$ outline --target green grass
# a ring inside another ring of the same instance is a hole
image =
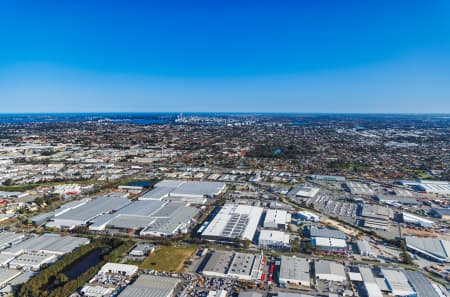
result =
[[[160,247],[148,257],[144,260],[140,266],[141,269],[150,269],[159,271],[176,272],[181,272],[184,266],[184,262],[187,260],[196,252],[197,248],[193,247],[183,247],[164,246]]]

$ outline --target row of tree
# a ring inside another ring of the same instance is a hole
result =
[[[90,244],[80,247],[71,253],[67,254],[54,263],[38,272],[38,273],[20,287],[16,295],[21,297],[62,296],[68,296],[94,276],[101,267],[107,261],[118,259],[120,255],[131,248],[134,244],[132,240],[125,241],[121,239],[109,237],[101,237],[93,240]],[[68,268],[95,250],[100,250],[102,259],[97,265],[91,267],[75,279],[69,280],[64,273]]]

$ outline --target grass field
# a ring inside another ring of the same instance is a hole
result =
[[[176,272],[181,272],[184,266],[184,262],[188,259],[198,250],[194,247],[183,247],[161,246],[141,263],[140,269],[150,269],[159,271]]]

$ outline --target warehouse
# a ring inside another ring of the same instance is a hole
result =
[[[19,243],[24,239],[25,235],[20,233],[9,232],[7,231],[2,231],[4,232],[0,232],[0,250],[2,250],[11,246],[15,244]]]
[[[273,209],[267,209],[265,213],[264,222],[263,224],[264,228],[268,228],[286,230],[287,226],[291,220],[291,216],[285,210]]]
[[[299,211],[294,214],[294,218],[302,221],[306,221],[319,222],[320,220],[320,216],[308,211]]]
[[[202,233],[202,237],[209,240],[230,241],[235,240],[240,238],[253,241],[259,222],[263,212],[263,208],[254,206],[231,204],[225,204],[210,222],[205,222],[204,229]]]
[[[69,236],[61,236],[57,234],[46,234],[36,237],[32,237],[1,252],[1,254],[6,255],[18,256],[23,253],[36,251],[46,253],[52,254],[58,256],[68,253],[72,251],[80,246],[88,244],[90,240],[86,238],[77,237]]]
[[[346,236],[342,231],[326,228],[319,228],[315,226],[311,226],[306,228],[305,229],[305,235],[310,238],[311,238],[311,242],[314,248],[329,252],[343,253],[347,250],[347,245],[345,240]]]
[[[391,225],[391,218],[393,217],[393,213],[392,209],[391,209],[377,205],[369,204],[364,204],[361,212],[360,219],[361,222],[364,227],[383,230],[388,230]]]
[[[394,206],[408,205],[409,206],[417,206],[421,205],[421,202],[411,197],[407,197],[395,195],[378,195],[373,199],[381,203]]]
[[[319,261],[316,261],[314,265],[315,269],[315,275],[316,279],[321,280],[337,282],[345,282],[346,280],[346,276],[345,272],[344,267],[343,265],[335,262],[318,260]]]
[[[416,191],[421,192],[429,193],[433,194],[446,196],[450,195],[450,182],[446,181],[435,181],[421,180],[420,182],[413,187]]]
[[[206,263],[201,271],[205,275],[215,277],[225,277],[227,273],[233,257],[235,253],[226,251],[214,251],[206,256],[205,261]]]
[[[388,288],[388,293],[389,293],[395,296],[415,296],[417,295],[415,291],[411,286],[408,280],[403,271],[398,270],[388,269],[381,268],[381,272],[383,275]]]
[[[99,272],[99,274],[119,274],[127,276],[131,276],[138,272],[138,266],[134,265],[123,264],[117,263],[113,263],[109,262],[102,266],[102,267]]]
[[[57,216],[50,222],[46,224],[47,227],[51,227],[72,229],[78,226],[86,226],[92,220],[100,215],[110,213],[114,211],[117,211],[131,203],[129,200],[121,196],[113,193],[107,196],[100,197],[92,200],[75,208],[71,208],[68,210]]]
[[[414,271],[404,271],[405,274],[409,282],[417,293],[417,296],[422,297],[434,297],[447,296],[448,292],[446,289],[431,283],[425,276],[422,272]]]
[[[367,267],[359,266],[359,271],[363,282],[364,288],[368,297],[383,297],[383,295],[380,289],[372,272],[371,268]]]
[[[35,271],[39,270],[42,265],[52,263],[57,260],[57,255],[46,252],[38,251],[30,251],[21,254],[15,258],[8,264],[10,269],[21,269],[29,271],[30,270]]]
[[[323,181],[340,182],[345,182],[346,178],[343,176],[339,176],[321,175],[312,175],[308,176],[310,179]]]
[[[280,285],[284,287],[288,287],[292,285],[310,287],[311,283],[310,276],[310,264],[307,259],[294,257],[282,256],[280,266],[279,281]]]
[[[260,253],[256,255],[244,253],[235,253],[229,268],[227,275],[228,277],[241,279],[242,280],[257,280],[261,278],[262,272],[262,257]]]
[[[117,297],[171,297],[174,293],[175,289],[180,281],[178,278],[173,278],[171,277],[142,274],[137,278],[135,282],[125,288]]]
[[[403,212],[402,215],[402,219],[404,223],[415,225],[422,227],[428,228],[432,227],[435,223],[432,221],[416,215],[410,214],[412,213]]]
[[[445,262],[450,263],[450,241],[440,239],[436,238],[425,238],[413,236],[405,236],[405,242],[409,251],[418,254],[423,257],[429,259],[433,261],[443,263]]]
[[[369,242],[365,240],[359,240],[357,241],[356,242],[357,248],[360,255],[360,256],[369,257],[376,257],[375,252],[374,254],[373,250],[369,244]]]
[[[351,194],[356,195],[361,195],[370,196],[374,194],[374,191],[366,184],[355,182],[347,182],[345,185]]]
[[[262,257],[260,254],[256,255],[252,254],[223,251],[215,251],[208,255],[204,260],[206,263],[201,271],[204,275],[216,277],[226,277],[235,278],[243,280],[256,280],[261,278],[262,272]]]
[[[0,288],[2,288],[7,285],[10,281],[17,277],[21,274],[21,271],[17,270],[11,269],[0,268]]]
[[[188,181],[168,180],[164,180],[155,185],[155,188],[139,197],[139,200],[163,200],[180,201],[198,204],[205,204],[208,198],[212,198],[218,196],[225,190],[226,184],[221,182]]]
[[[320,189],[318,188],[308,186],[300,185],[302,186],[295,187],[295,195],[296,197],[307,198],[313,198],[318,194]]]
[[[450,220],[450,208],[435,208],[430,210],[430,213],[433,217],[444,220]]]
[[[262,248],[285,248],[289,246],[290,238],[289,234],[286,233],[282,231],[262,229],[259,234],[258,245]]]

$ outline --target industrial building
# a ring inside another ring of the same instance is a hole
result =
[[[148,201],[136,201],[131,203],[119,210],[111,214],[104,214],[92,220],[89,229],[93,231],[102,231],[106,229],[113,229],[122,230],[126,232],[133,231],[137,232],[142,236],[163,236],[170,237],[180,233],[186,233],[192,221],[197,214],[199,210],[196,208],[188,206],[183,202],[175,202],[150,200]]]
[[[125,288],[117,297],[171,297],[174,293],[175,289],[180,281],[178,278],[169,277],[143,274],[137,278],[135,282]]]
[[[0,268],[0,288],[2,288],[7,285],[10,281],[17,277],[21,274],[21,271],[13,269],[10,269]]]
[[[38,251],[28,251],[19,255],[12,260],[8,264],[10,269],[23,269],[28,271],[30,270],[35,271],[39,270],[42,265],[52,263],[57,260],[57,255],[46,252]]]
[[[320,216],[311,212],[307,211],[299,211],[295,213],[294,213],[293,217],[296,219],[303,221],[307,221],[318,222],[320,221]]]
[[[402,215],[402,221],[407,224],[410,224],[422,227],[428,228],[432,227],[435,223],[432,221],[416,215],[410,214],[412,213],[403,212]]]
[[[274,209],[267,209],[265,213],[264,221],[263,224],[264,228],[268,228],[285,230],[290,222],[291,220],[291,216],[286,210]]]
[[[263,208],[254,206],[231,204],[225,204],[211,221],[205,223],[202,229],[202,237],[209,240],[228,241],[232,241],[238,239],[244,239],[253,241],[259,222],[263,212]]]
[[[439,181],[419,180],[417,184],[413,186],[413,189],[419,192],[421,192],[439,195],[446,196],[450,195],[450,182],[446,181]]]
[[[137,273],[138,269],[138,266],[134,265],[115,263],[113,263],[109,262],[102,266],[102,267],[99,272],[101,274],[119,274],[127,276],[131,276]]]
[[[365,240],[357,240],[356,243],[357,249],[360,255],[360,256],[367,257],[376,257],[375,252],[374,254],[373,250],[369,244],[369,242]]]
[[[403,205],[412,206],[417,206],[421,205],[421,202],[416,199],[409,197],[394,195],[376,195],[373,199],[381,203],[393,206],[399,206]]]
[[[362,183],[349,181],[350,182],[346,182],[345,186],[351,194],[356,195],[370,196],[374,195],[374,191],[366,184]]]
[[[434,208],[430,210],[430,213],[433,217],[444,220],[450,220],[450,208]]]
[[[279,249],[285,248],[289,246],[290,238],[289,234],[282,231],[262,229],[263,230],[260,230],[258,241],[258,245],[262,248],[281,248]]]
[[[17,233],[5,231],[1,232],[0,233],[0,250],[3,250],[13,245],[21,242],[25,237],[25,235],[21,233]]]
[[[361,280],[363,283],[364,288],[367,295],[367,297],[383,297],[382,291],[381,290],[373,273],[371,268],[362,266],[359,266],[358,268],[361,276]]]
[[[409,282],[416,292],[418,297],[435,297],[448,296],[448,292],[447,289],[436,284],[431,283],[431,281],[427,279],[423,273],[416,271],[406,271],[404,272]]]
[[[347,249],[346,238],[345,234],[341,231],[327,228],[319,228],[315,226],[310,226],[312,227],[305,228],[305,235],[309,237],[314,248],[330,252],[344,253]]]
[[[413,236],[405,236],[405,242],[408,250],[421,256],[434,261],[442,263],[446,262],[449,263],[450,261],[450,241],[440,239],[436,238],[425,238]]]
[[[307,177],[313,180],[325,181],[334,182],[345,182],[346,180],[347,179],[343,176],[339,176],[321,175],[310,175]]]
[[[345,272],[344,267],[343,265],[335,262],[319,260],[315,261],[314,265],[315,269],[315,277],[317,280],[321,280],[337,282],[345,282],[346,280],[346,276]]]
[[[385,282],[387,286],[387,293],[396,296],[417,296],[416,292],[411,286],[406,276],[403,271],[399,270],[381,268],[381,272],[384,277]]]
[[[282,256],[281,259],[280,266],[279,281],[280,285],[284,287],[288,287],[292,285],[298,286],[309,287],[311,286],[310,271],[310,264],[307,259],[295,257]]]
[[[206,203],[207,199],[215,197],[221,194],[226,189],[226,184],[221,182],[197,181],[166,180],[165,180],[164,180],[155,185],[155,188],[139,197],[139,200],[163,200],[180,201],[198,204],[202,204]]]
[[[360,220],[363,226],[370,228],[384,230],[388,230],[391,225],[391,220],[393,216],[393,211],[389,208],[371,204],[364,204],[360,213]]]
[[[202,272],[204,275],[216,277],[226,277],[235,278],[243,280],[257,280],[261,278],[263,265],[262,262],[262,256],[258,254],[258,255],[243,253],[224,251],[214,251],[205,258],[206,263],[203,267]]]
[[[64,229],[72,229],[78,226],[87,226],[90,221],[103,214],[107,214],[112,212],[117,211],[131,203],[131,201],[120,195],[114,194],[97,198],[73,208],[71,208],[55,216],[52,221],[46,224],[47,227],[52,227]]]
[[[315,187],[300,185],[301,186],[294,187],[296,197],[305,198],[313,198],[319,193],[320,189]]]

